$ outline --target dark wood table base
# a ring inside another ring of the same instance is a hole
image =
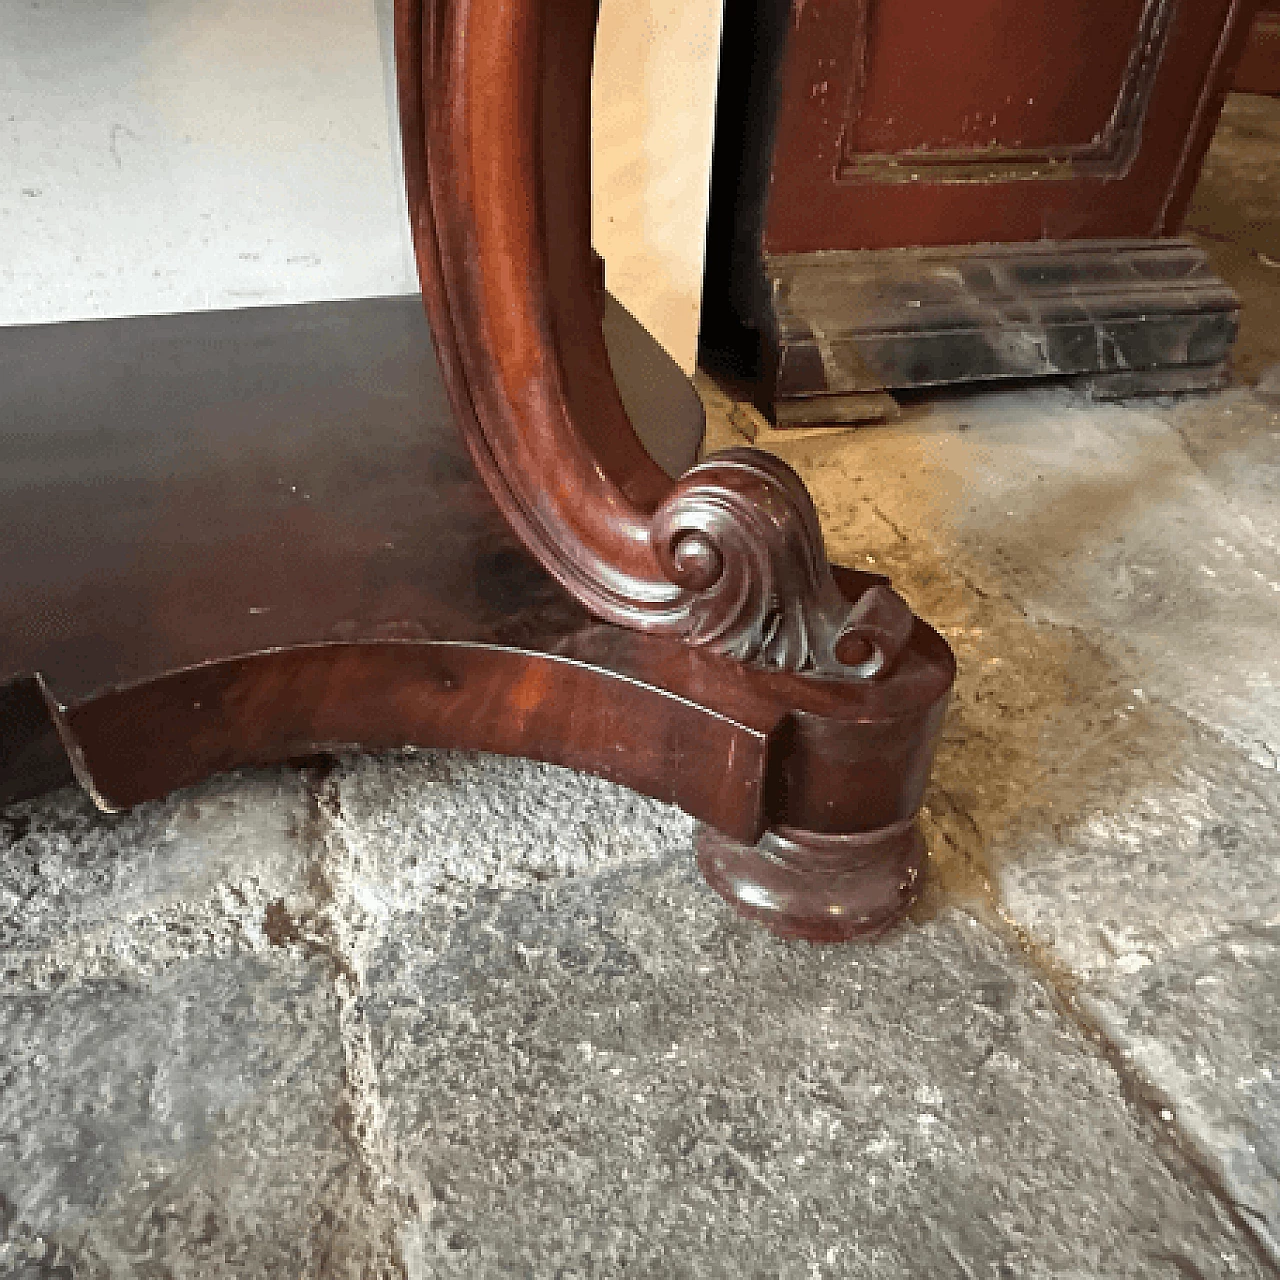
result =
[[[705,822],[698,855],[709,880],[736,907],[781,933],[832,941],[882,927],[910,901],[922,862],[913,825],[953,671],[946,645],[919,621],[892,676],[851,686],[754,667],[705,649],[596,621],[536,564],[511,531],[471,468],[440,383],[419,301],[412,298],[8,330],[0,344],[0,555],[7,581],[0,607],[0,801],[11,802],[76,778],[105,810],[126,808],[221,771],[332,751],[425,745],[524,755],[591,772],[682,807]],[[622,393],[637,419],[666,425],[648,446],[677,473],[693,462],[703,419],[690,387],[634,320],[612,308],[606,328]],[[855,597],[882,580],[840,571],[843,588]]]
[[[923,864],[916,819],[955,670],[950,649],[880,578],[830,566],[815,508],[800,478],[775,456],[740,448],[694,462],[703,422],[695,393],[646,333],[608,299],[591,241],[590,98],[596,0],[396,0],[397,71],[408,210],[431,337],[416,298],[8,330],[0,352],[0,802],[76,777],[104,809],[133,805],[222,770],[350,749],[460,747],[527,756],[595,773],[681,807],[716,831],[699,842],[707,878],[733,905],[779,932],[828,941],[880,929],[908,903]]]

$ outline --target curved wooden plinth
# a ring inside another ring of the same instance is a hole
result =
[[[726,837],[702,846],[712,882],[743,910],[767,888],[776,904],[751,912],[777,930],[828,941],[879,926],[901,907],[886,866],[917,869],[909,849],[872,868],[862,833],[910,822],[919,807],[955,667],[946,643],[918,619],[889,676],[847,683],[793,675],[593,620],[522,548],[471,469],[431,360],[416,299],[9,330],[0,355],[0,804],[77,778],[104,809],[127,808],[223,770],[348,749],[450,746],[526,756],[591,772],[682,807]],[[695,452],[701,420],[687,384],[638,327],[617,316],[614,358],[625,390],[630,371],[643,418],[679,428],[651,447],[679,471]],[[883,579],[840,570],[835,578],[851,600]],[[797,841],[789,829],[826,833]]]
[[[708,826],[699,828],[696,843],[698,864],[709,884],[739,912],[782,936],[829,944],[876,936],[900,919],[917,896],[927,857],[924,841],[914,819],[875,831],[831,836],[786,828],[766,832],[755,845],[746,845]]]

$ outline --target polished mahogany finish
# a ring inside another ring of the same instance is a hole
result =
[[[747,448],[691,462],[700,424],[690,390],[639,327],[604,298],[590,245],[587,134],[594,5],[590,0],[400,1],[397,34],[409,204],[438,365],[401,299],[9,331],[2,343],[0,545],[0,799],[29,794],[73,773],[105,809],[128,806],[224,769],[350,748],[447,745],[526,755],[590,771],[680,805],[720,834],[703,836],[703,866],[727,899],[780,932],[828,940],[881,927],[911,899],[921,864],[913,830],[955,669],[950,650],[879,577],[831,567],[805,486],[777,459]]]
[[[696,840],[698,864],[709,884],[738,907],[740,911],[782,935],[822,942],[841,942],[860,937],[874,937],[899,918],[917,894],[927,855],[924,841],[914,821],[907,820],[874,832],[824,836],[809,832],[793,835],[784,828],[771,829],[753,846],[747,846],[710,827],[700,827]]]

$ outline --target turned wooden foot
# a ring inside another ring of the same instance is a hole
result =
[[[822,943],[835,943],[877,935],[901,918],[918,894],[926,858],[925,842],[913,819],[873,831],[834,835],[785,828],[768,831],[755,845],[743,844],[706,825],[699,826],[696,838],[697,862],[708,883],[741,914],[766,926],[776,934]]]

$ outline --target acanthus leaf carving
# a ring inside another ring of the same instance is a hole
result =
[[[908,641],[914,621],[910,607],[886,585],[873,585],[851,601],[832,575],[813,501],[800,477],[782,461],[757,449],[735,448],[714,455],[687,471],[655,513],[650,534],[659,565],[683,594],[676,626],[685,641],[751,664],[823,678],[866,679],[887,673]]]

